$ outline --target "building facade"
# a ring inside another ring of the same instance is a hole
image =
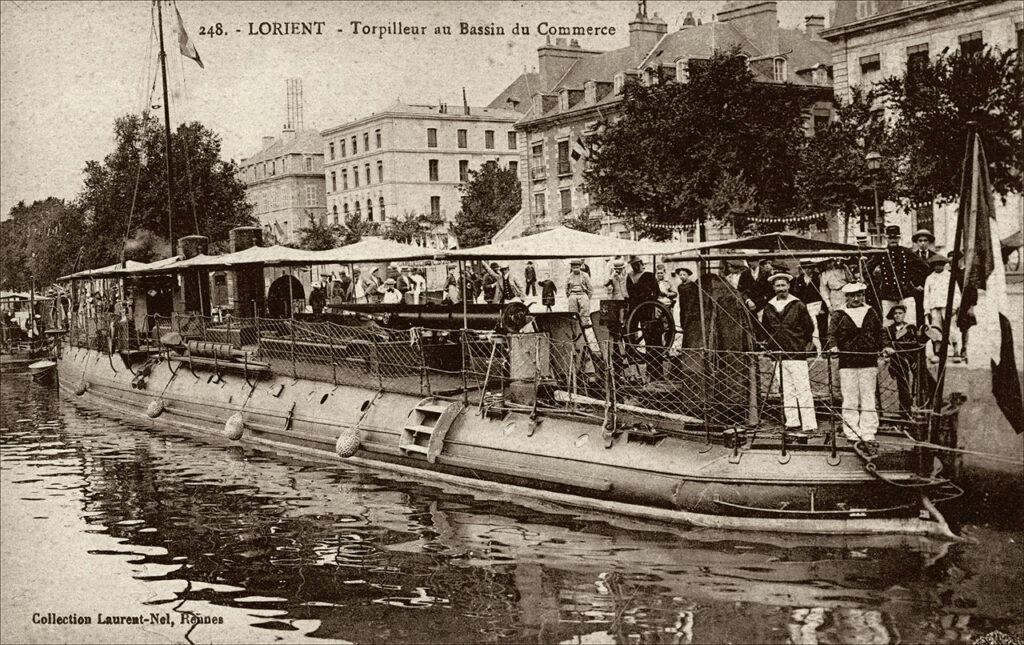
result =
[[[1005,52],[1012,48],[1019,49],[1024,41],[1024,5],[1018,0],[835,0],[833,24],[820,35],[832,44],[832,61],[836,96],[848,100],[853,87],[866,88],[889,76],[902,76],[915,60],[934,58],[945,50],[975,52],[991,46]],[[933,229],[938,247],[951,246],[956,220],[955,205],[925,205],[906,212],[887,202],[883,207],[885,223],[900,224],[908,243],[912,231],[922,228]],[[1009,195],[1006,203],[996,200],[997,216],[1004,235],[1019,229],[1019,214],[1024,206],[1019,195]]]
[[[253,213],[263,230],[264,240],[269,243],[296,244],[299,239],[299,230],[314,220],[322,223],[326,221],[325,187],[322,149],[319,132],[312,130],[295,130],[285,127],[280,138],[264,137],[262,149],[240,162],[238,176],[245,183],[247,200],[254,206]]]
[[[807,16],[803,29],[783,29],[778,26],[776,1],[732,1],[727,3],[714,22],[700,25],[689,15],[679,30],[671,32],[663,19],[638,13],[629,25],[629,45],[613,51],[584,50],[576,40],[559,39],[538,49],[538,73],[530,84],[520,77],[495,100],[529,106],[516,126],[521,142],[519,170],[523,194],[523,209],[500,235],[509,236],[550,228],[566,219],[583,215],[602,220],[602,233],[629,236],[622,223],[603,216],[583,189],[583,174],[586,164],[583,143],[601,122],[615,121],[625,83],[686,82],[690,68],[715,53],[737,47],[760,82],[802,85],[816,96],[806,116],[808,134],[831,117],[831,59],[827,43],[818,35],[825,22],[823,16]],[[708,227],[709,239],[731,235],[731,231]],[[693,238],[692,230],[682,234]],[[532,87],[529,97],[523,90]]]
[[[321,131],[321,149],[329,221],[342,225],[351,217],[386,226],[389,220],[408,215],[424,215],[442,221],[427,238],[428,245],[445,248],[454,243],[448,228],[461,208],[460,186],[469,179],[469,172],[488,162],[515,169],[519,161],[518,142],[512,126],[520,114],[503,108],[395,103],[381,112]]]

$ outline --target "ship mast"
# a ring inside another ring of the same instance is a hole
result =
[[[165,166],[167,190],[167,209],[169,241],[172,257],[174,254],[175,241],[174,237],[172,200],[173,178],[171,156],[171,137],[168,89],[166,65],[166,55],[162,22],[161,0],[154,0],[157,7],[159,40],[160,50],[159,54],[162,76],[164,122],[165,144],[166,149],[165,160]]]

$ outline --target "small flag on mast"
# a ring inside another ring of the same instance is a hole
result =
[[[179,48],[182,55],[193,60],[198,64],[200,68],[205,69],[197,50],[186,31],[178,8],[175,5],[175,10],[177,19]]]

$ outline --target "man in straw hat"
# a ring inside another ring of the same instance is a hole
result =
[[[887,345],[879,313],[865,303],[866,286],[862,283],[851,283],[842,288],[847,300],[846,306],[831,314],[826,348],[832,354],[838,353],[842,408],[843,434],[850,442],[873,442],[878,428],[878,417],[876,405],[876,395],[878,360],[879,351],[889,355],[892,351]]]
[[[936,253],[929,258],[928,263],[932,271],[927,277],[925,281],[922,301],[926,316],[929,321],[928,335],[935,341],[941,341],[941,337],[946,304],[951,274],[945,269],[950,259],[940,254]],[[950,344],[953,350],[954,360],[959,361],[959,347],[961,339],[960,330],[956,324],[950,324]],[[958,285],[954,287],[953,313],[954,319],[960,306],[961,293]],[[939,342],[933,342],[929,356],[931,362],[938,362],[937,350],[939,346]]]
[[[381,304],[400,304],[403,300],[403,295],[397,288],[395,278],[389,278],[384,281]]]
[[[614,300],[626,300],[626,294],[625,261],[620,257],[613,260],[611,272],[604,286],[607,293],[607,299]]]
[[[815,433],[818,427],[811,388],[807,361],[809,348],[813,350],[813,338],[814,324],[805,305],[789,291],[793,276],[784,272],[775,272],[767,279],[775,294],[764,306],[761,323],[767,338],[768,349],[777,353],[780,361],[779,376],[782,393],[785,426],[789,429],[801,429],[805,432]]]
[[[590,300],[592,293],[592,288],[589,275],[582,272],[583,261],[574,259],[570,263],[571,270],[566,282],[567,310],[571,313],[576,313],[579,317],[583,327],[590,326]]]

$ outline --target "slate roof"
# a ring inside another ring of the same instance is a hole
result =
[[[495,109],[513,109],[518,112],[524,112],[529,109],[533,93],[542,90],[540,73],[530,72],[522,74],[500,93],[487,107]],[[518,106],[513,108],[508,98],[518,102]]]
[[[319,131],[315,130],[302,130],[296,132],[294,137],[278,137],[271,145],[260,150],[251,156],[243,159],[241,164],[245,165],[277,158],[288,154],[323,155],[323,143]]]

